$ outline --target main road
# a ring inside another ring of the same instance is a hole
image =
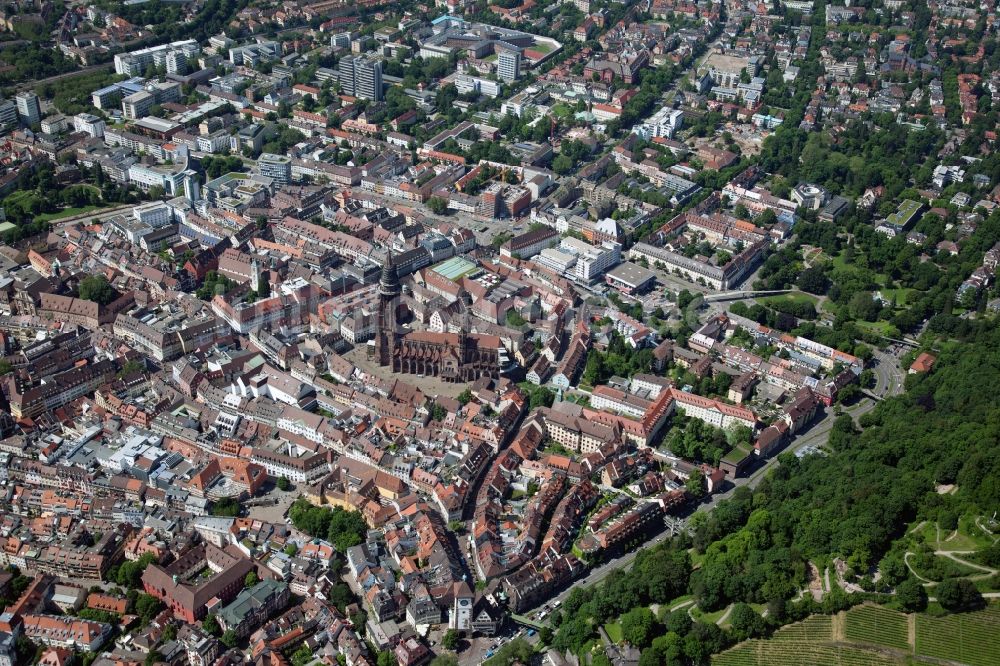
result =
[[[55,75],[42,79],[19,83],[16,87],[17,92],[32,89],[37,90],[38,87],[49,83],[54,83],[64,79],[76,77],[89,73],[111,69],[113,69],[113,63],[109,62],[90,66],[64,73]]]

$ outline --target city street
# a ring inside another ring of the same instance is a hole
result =
[[[872,389],[872,393],[880,398],[901,394],[904,388],[906,373],[899,366],[899,355],[878,350],[874,350],[874,355],[870,367],[874,372],[877,384]]]

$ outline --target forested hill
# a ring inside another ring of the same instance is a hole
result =
[[[997,385],[1000,376],[1000,331],[994,328],[981,333],[973,342],[943,346],[932,374],[908,376],[906,394],[886,401],[863,419],[860,432],[847,415],[839,418],[829,440],[832,455],[800,458],[785,454],[779,467],[758,488],[752,498],[745,492],[711,514],[696,530],[695,546],[708,552],[702,569],[694,574],[692,584],[703,608],[716,609],[731,601],[768,602],[799,586],[805,560],[842,556],[860,575],[881,562],[889,585],[905,574],[901,554],[890,546],[912,521],[971,512],[988,516],[1000,509],[1000,408]],[[938,485],[958,484],[954,494],[938,494]]]

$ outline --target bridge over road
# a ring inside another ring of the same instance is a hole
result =
[[[734,300],[740,300],[762,296],[779,295],[790,293],[796,290],[787,289],[783,290],[745,290],[722,292],[704,295],[705,302],[714,302]]]

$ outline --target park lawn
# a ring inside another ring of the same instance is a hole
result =
[[[620,624],[618,621],[607,623],[604,628],[612,642],[619,645],[623,640],[623,632]]]
[[[36,217],[36,221],[51,221],[102,209],[104,206],[92,205],[90,206],[67,208],[55,213],[49,213],[40,215]]]
[[[947,557],[936,555],[934,559],[942,564],[946,573],[940,578],[924,570],[910,557],[910,566],[918,575],[928,580],[939,582],[948,578],[966,577],[975,576],[986,572],[966,565]]]
[[[855,268],[855,264],[848,264],[844,257],[844,252],[843,250],[835,256],[831,258],[831,262],[833,269]],[[855,257],[862,255],[861,251],[856,251]]]
[[[818,314],[822,310],[821,305],[818,298],[809,294],[802,292],[794,292],[789,294],[759,297],[754,300],[759,304],[771,307],[777,310],[782,311],[789,308],[782,306],[803,307],[811,304]]]
[[[870,332],[889,337],[895,337],[899,332],[893,327],[891,323],[886,321],[867,322],[858,320],[854,322],[857,327],[868,332]]]
[[[973,582],[977,589],[981,593],[1000,592],[1000,579],[996,576],[990,576],[986,578],[980,578],[974,581]]]
[[[661,606],[673,609],[680,604],[685,603],[693,599],[693,595],[688,594],[680,596],[672,600],[668,603]]]
[[[691,608],[690,614],[695,620],[711,624],[715,624],[726,612],[726,607],[717,611],[707,613],[700,610],[696,605]]]
[[[938,540],[939,531],[936,524],[930,522],[922,527],[919,532],[927,544],[936,550],[952,551],[963,550],[975,550],[986,547],[992,544],[992,539],[976,526],[974,516],[964,514],[959,520],[959,526],[956,535],[950,539],[952,531],[940,529],[940,540]]]
[[[829,256],[824,252],[822,248],[814,246],[810,246],[807,248],[803,245],[802,252],[802,259],[815,265],[821,265],[827,263],[829,260]]]
[[[834,270],[839,269],[847,269],[856,268],[857,259],[863,257],[863,253],[856,250],[855,257],[855,263],[849,264],[844,260],[844,251],[841,251],[837,256],[832,259],[832,266]],[[888,276],[883,273],[873,272],[875,281],[879,288],[885,288],[890,282]]]
[[[785,302],[804,303],[810,303],[815,306],[819,300],[816,296],[803,292],[793,292],[788,294],[760,297],[755,300],[761,304],[767,306],[777,303]]]
[[[895,298],[898,307],[904,307],[910,304],[910,302],[917,290],[910,288],[887,288],[880,291],[885,298],[890,299]]]

